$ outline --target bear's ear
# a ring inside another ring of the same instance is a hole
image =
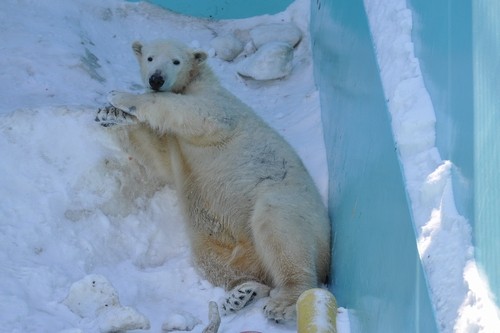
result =
[[[203,51],[194,51],[193,54],[195,60],[199,63],[200,63],[204,62],[207,58],[207,54]]]
[[[142,56],[142,49],[143,45],[138,41],[134,41],[132,45],[132,48],[136,56],[139,58]]]

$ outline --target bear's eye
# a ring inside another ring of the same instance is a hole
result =
[[[174,65],[179,65],[180,63],[180,61],[176,59],[174,59],[173,62]]]
[[[150,62],[154,61],[153,60],[153,56],[152,58],[151,56],[146,59]]]

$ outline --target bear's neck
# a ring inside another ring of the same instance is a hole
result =
[[[210,82],[210,86],[212,87],[219,84],[218,80],[211,69],[207,65],[203,64],[197,68],[192,70],[189,74],[189,78],[188,83],[180,87],[174,87],[171,92],[183,94],[187,92],[192,89],[197,90],[198,86],[206,86],[205,82]]]

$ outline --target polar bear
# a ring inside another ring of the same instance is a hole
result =
[[[236,311],[257,298],[270,296],[264,308],[265,316],[277,322],[295,318],[295,303],[302,292],[325,281],[329,272],[330,254],[330,224],[327,213],[316,187],[297,154],[285,140],[262,120],[246,105],[222,86],[206,63],[207,53],[189,48],[179,41],[162,40],[146,43],[134,42],[132,47],[140,65],[140,71],[148,92],[141,94],[114,91],[107,96],[111,106],[99,110],[96,119],[104,125],[128,125],[129,145],[152,175],[175,186],[182,203],[195,262],[203,275],[214,285],[223,287],[230,292],[220,305],[222,311],[228,313]]]

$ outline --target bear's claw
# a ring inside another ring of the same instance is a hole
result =
[[[107,127],[115,125],[126,125],[133,124],[137,122],[137,118],[115,107],[110,105],[103,108],[99,108],[96,114],[95,121],[100,123],[102,126]]]
[[[137,110],[136,104],[138,96],[137,95],[125,92],[111,91],[107,97],[110,104],[119,109],[123,112],[130,114],[128,115],[136,116]]]

